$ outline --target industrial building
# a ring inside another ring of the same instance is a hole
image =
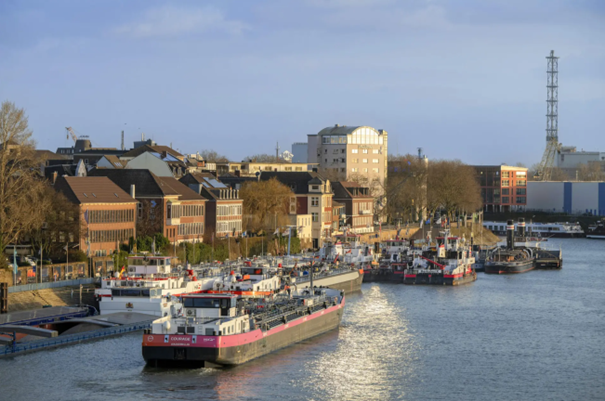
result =
[[[588,214],[592,215],[605,216],[605,182],[572,182],[568,181],[554,182],[543,182],[533,181],[528,183],[527,210],[557,213],[578,214]]]

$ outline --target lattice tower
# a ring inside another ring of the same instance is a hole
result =
[[[543,181],[547,181],[551,179],[552,170],[555,166],[556,156],[560,149],[560,144],[558,140],[558,57],[554,57],[554,50],[551,50],[550,54],[547,58],[547,99],[546,146],[537,174],[537,178]]]

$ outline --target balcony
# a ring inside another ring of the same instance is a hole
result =
[[[169,226],[176,226],[180,225],[180,217],[176,217],[171,218],[168,218],[166,222],[166,225]]]

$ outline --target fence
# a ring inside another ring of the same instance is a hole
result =
[[[80,278],[82,279],[66,280],[61,280],[54,282],[35,283],[31,284],[25,284],[16,286],[12,286],[8,288],[8,293],[14,293],[28,291],[40,290],[45,289],[62,287],[69,286],[74,286],[92,284],[95,282],[95,278]]]

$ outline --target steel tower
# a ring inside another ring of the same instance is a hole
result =
[[[547,98],[546,147],[539,167],[537,173],[537,178],[543,181],[547,181],[551,179],[552,170],[555,166],[555,162],[557,154],[560,149],[560,145],[558,141],[558,61],[559,57],[554,57],[554,50],[551,50],[550,54],[547,58]]]

